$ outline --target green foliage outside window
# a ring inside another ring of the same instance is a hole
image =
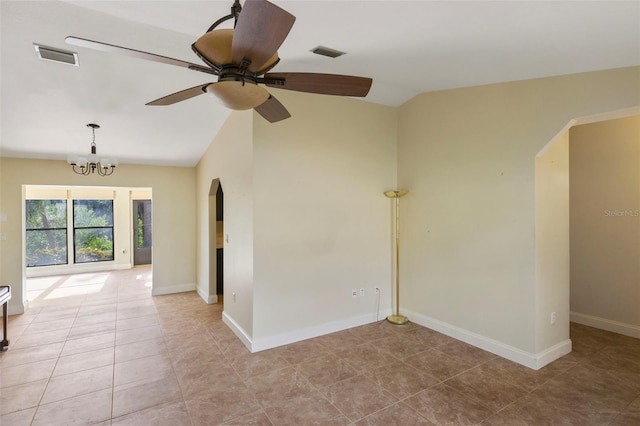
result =
[[[26,258],[27,266],[39,266],[67,264],[67,211],[66,200],[26,200]]]
[[[139,215],[137,218],[137,247],[140,248],[144,248],[144,228],[143,226],[144,224],[142,219]]]
[[[75,263],[81,263],[103,261],[109,261],[114,259],[113,242],[113,200],[73,200],[74,220],[74,233]]]
[[[28,267],[68,264],[67,245],[67,200],[26,200],[26,215],[25,219],[26,241],[26,261]],[[73,207],[74,245],[75,263],[82,263],[114,260],[113,239],[113,200],[73,200]]]

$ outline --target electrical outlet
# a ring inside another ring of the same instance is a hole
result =
[[[551,312],[550,319],[550,324],[553,325],[556,323],[557,319],[557,313],[555,312]]]
[[[360,289],[360,296],[364,296],[365,294],[365,288],[363,287],[361,288]]]
[[[353,290],[352,288],[352,298],[356,298],[358,294],[357,291],[358,290],[354,288]]]

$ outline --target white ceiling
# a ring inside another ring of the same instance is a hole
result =
[[[0,70],[1,74],[0,147],[2,156],[56,159],[88,152],[91,132],[84,126],[92,121],[101,125],[95,136],[100,155],[117,157],[121,163],[194,166],[228,115],[228,111],[206,95],[166,107],[146,107],[145,102],[216,78],[173,66],[66,45],[64,39],[68,34],[137,49],[200,64],[189,45],[218,18],[228,14],[233,1],[22,1],[0,0],[1,46]],[[366,101],[396,106],[423,92],[621,67],[640,65],[640,1],[352,1],[272,1],[297,17],[295,25],[279,51],[281,61],[274,71],[305,71],[372,76],[374,83]],[[33,43],[75,51],[79,54],[80,67],[36,59]],[[334,60],[309,53],[317,44],[348,52],[345,56]]]

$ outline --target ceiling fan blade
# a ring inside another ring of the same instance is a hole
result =
[[[271,123],[277,122],[291,117],[290,113],[287,110],[276,98],[270,95],[267,101],[258,106],[254,108],[261,116]]]
[[[117,53],[126,55],[131,57],[178,66],[194,70],[212,74],[218,74],[217,70],[180,60],[150,53],[133,49],[105,43],[71,36],[65,38],[66,43],[77,46],[110,53]]]
[[[212,83],[208,83],[206,84],[197,86],[174,93],[155,100],[148,103],[145,105],[154,106],[164,106],[169,105],[192,98],[199,95],[204,94],[207,86]]]
[[[267,73],[264,77],[264,81],[260,81],[270,87],[311,93],[346,96],[363,97],[367,95],[372,85],[372,79],[368,78],[344,75],[313,73]]]
[[[232,44],[232,59],[235,64],[242,64],[244,58],[251,61],[247,69],[252,72],[258,72],[263,66],[277,51],[289,33],[296,18],[285,10],[265,0],[246,0],[244,4],[235,29]]]

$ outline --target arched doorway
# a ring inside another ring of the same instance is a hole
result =
[[[224,217],[224,195],[220,181],[217,177],[212,182],[209,194],[209,300],[213,303],[222,303],[224,295],[223,271],[224,255],[223,219]]]

